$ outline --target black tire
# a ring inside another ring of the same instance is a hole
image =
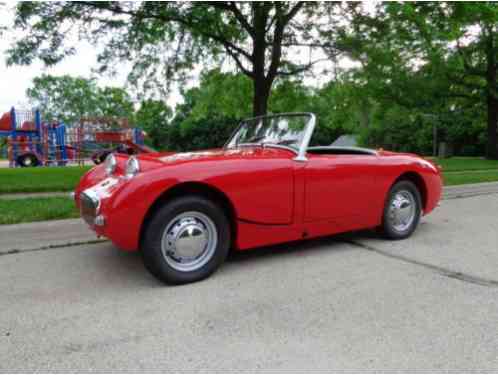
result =
[[[22,167],[35,167],[39,165],[40,163],[38,159],[35,154],[27,153],[29,154],[25,154],[18,156],[17,160],[17,164]]]
[[[111,152],[109,151],[102,151],[104,152],[100,152],[93,155],[92,160],[96,166],[104,162],[106,158]]]
[[[209,276],[223,263],[230,249],[230,224],[223,210],[215,203],[205,198],[193,195],[176,198],[159,208],[148,222],[144,231],[141,243],[141,251],[145,267],[158,279],[167,284],[182,284],[189,283],[201,280]],[[207,262],[198,269],[191,271],[179,271],[170,265],[163,254],[162,247],[162,242],[163,234],[171,222],[179,215],[183,213],[193,211],[198,212],[208,217],[216,227],[217,237],[217,244],[214,251]]]
[[[388,239],[398,240],[408,238],[415,230],[419,223],[422,211],[421,195],[416,186],[411,181],[401,181],[393,185],[388,194],[386,200],[383,213],[382,228],[383,233]],[[407,227],[400,230],[393,222],[390,210],[392,204],[398,194],[405,194],[412,195],[414,208],[414,216]]]

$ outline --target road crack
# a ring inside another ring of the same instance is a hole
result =
[[[23,253],[41,251],[61,248],[66,247],[70,247],[82,245],[88,245],[102,243],[110,240],[104,239],[95,239],[97,240],[77,241],[72,242],[57,244],[50,245],[34,248],[24,249],[20,249],[0,250],[0,256],[3,256]]]
[[[349,239],[344,241],[356,247],[369,251],[374,252],[380,255],[401,261],[407,263],[413,264],[430,270],[442,276],[477,285],[489,287],[498,287],[498,280],[489,279],[478,276],[460,272],[452,270],[432,264],[410,258],[400,254],[393,254],[384,250]]]

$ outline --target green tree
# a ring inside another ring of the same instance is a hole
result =
[[[191,89],[183,93],[185,99],[189,97],[188,101],[195,102],[190,115],[196,119],[215,117],[225,117],[235,119],[252,117],[251,100],[252,91],[250,79],[243,74],[236,74],[228,72],[223,73],[218,69],[202,72],[199,86]],[[274,84],[268,104],[268,111],[272,113],[295,112],[304,112],[309,111],[310,99],[313,91],[305,86],[298,80],[285,78],[280,78]]]
[[[498,61],[498,4],[490,2],[440,2],[416,3],[380,3],[375,14],[364,14],[354,17],[351,32],[344,40],[355,58],[363,64],[364,78],[368,80],[372,93],[377,100],[389,99],[392,104],[415,108],[418,113],[443,118],[454,117],[451,113],[472,113],[485,108],[487,126],[486,137],[486,157],[494,159],[498,158],[497,130],[498,122],[498,87],[497,83]],[[468,121],[467,126],[473,127],[474,121]],[[463,124],[457,120],[458,127]],[[449,134],[459,132],[446,131]],[[442,121],[443,128],[447,125]]]
[[[299,75],[308,70],[321,59],[299,61],[297,47],[321,48],[318,29],[333,23],[338,31],[341,24],[331,20],[341,8],[341,4],[312,2],[82,2],[22,2],[17,5],[15,25],[26,33],[9,52],[9,63],[28,64],[38,58],[48,65],[53,65],[74,52],[74,46],[68,43],[69,29],[77,28],[79,36],[103,47],[99,58],[101,71],[112,68],[114,61],[133,62],[130,81],[142,84],[144,88],[157,87],[162,88],[174,79],[184,80],[197,62],[221,64],[228,57],[252,83],[252,110],[255,115],[266,114],[272,85],[278,77],[288,77]],[[328,50],[334,50],[335,43],[327,42]]]
[[[98,89],[95,81],[77,77],[72,77],[68,75],[60,76],[44,75],[34,78],[32,87],[28,88],[26,92],[28,98],[33,105],[40,108],[44,120],[50,121],[54,121],[58,120],[69,123],[76,121],[80,118],[89,116],[95,112],[98,104],[98,99],[96,93]]]
[[[109,87],[99,88],[95,80],[78,77],[74,77],[67,75],[59,76],[45,75],[34,78],[32,87],[28,88],[26,93],[33,106],[40,108],[44,120],[49,121],[62,121],[69,124],[75,122],[84,117],[102,116],[131,118],[134,112],[133,103],[130,97],[124,89],[113,87]]]
[[[164,147],[166,138],[168,137],[169,120],[172,116],[172,112],[171,108],[161,101],[153,100],[146,100],[141,103],[140,107],[136,113],[134,122],[146,132],[148,136],[145,140],[149,140],[153,147],[158,148]]]
[[[196,120],[204,118],[223,117],[238,119],[246,118],[252,116],[251,99],[252,89],[251,80],[243,74],[236,74],[228,72],[224,73],[217,69],[202,72],[200,79],[199,86],[195,87],[183,92],[184,99],[190,103],[194,103],[191,114]]]
[[[153,133],[149,131],[145,121],[141,121],[137,114],[137,123],[144,126],[154,140],[155,147],[171,150],[179,150],[204,149],[222,146],[243,118],[252,117],[250,102],[251,92],[251,82],[244,74],[223,73],[216,69],[202,73],[199,86],[183,91],[183,102],[176,107],[173,119],[168,122],[161,123]],[[280,79],[274,86],[269,104],[269,111],[273,113],[304,111],[309,111],[313,94],[312,90],[304,86],[298,81]]]
[[[97,93],[96,97],[98,101],[97,108],[97,114],[106,117],[126,118],[131,119],[134,112],[134,106],[131,98],[127,91],[121,88],[115,87],[105,87],[101,89],[97,89]]]

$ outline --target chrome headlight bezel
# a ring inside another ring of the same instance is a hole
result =
[[[126,163],[125,174],[126,178],[131,178],[138,174],[140,171],[140,165],[138,159],[134,156],[130,156]]]
[[[105,170],[107,175],[110,176],[115,172],[117,165],[117,161],[115,157],[111,152],[106,158],[104,164],[105,162]]]

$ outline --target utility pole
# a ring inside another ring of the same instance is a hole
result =
[[[438,150],[437,143],[437,125],[435,121],[433,123],[433,156],[436,157],[437,157],[437,148]]]

